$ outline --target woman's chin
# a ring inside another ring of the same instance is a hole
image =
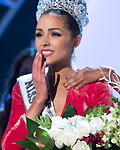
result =
[[[47,58],[46,61],[49,66],[50,64],[51,66],[51,60],[50,62]]]
[[[46,58],[46,61],[48,65],[55,65],[55,62],[48,58]]]

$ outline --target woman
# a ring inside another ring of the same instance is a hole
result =
[[[63,86],[66,81],[66,77],[70,74],[75,72],[71,67],[71,57],[74,47],[78,46],[81,40],[82,31],[82,27],[88,22],[87,16],[86,3],[82,0],[73,0],[69,1],[65,0],[59,1],[42,1],[40,0],[38,6],[37,17],[38,23],[36,29],[36,47],[38,52],[35,58],[32,69],[32,77],[34,84],[30,81],[28,82],[24,82],[26,86],[27,92],[30,96],[34,94],[32,92],[30,95],[31,90],[36,90],[36,96],[30,107],[25,108],[24,105],[26,100],[22,100],[20,93],[24,88],[20,86],[20,91],[17,82],[13,90],[12,110],[8,126],[2,141],[2,146],[3,150],[22,150],[23,148],[17,145],[12,143],[25,139],[24,135],[28,135],[27,131],[26,126],[24,119],[24,115],[32,119],[40,114],[44,116],[46,114],[50,116],[58,115],[62,116],[63,113],[69,102],[76,110],[78,115],[83,115],[88,106],[92,109],[94,106],[105,105],[113,106],[113,103],[110,99],[111,93],[107,84],[99,82],[88,85],[76,91],[74,88],[68,90]],[[48,64],[49,70],[46,79],[45,73],[45,69]],[[42,64],[43,58],[45,58],[43,65]],[[21,78],[25,80],[25,77]]]

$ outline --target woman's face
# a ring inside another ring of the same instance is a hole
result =
[[[57,64],[66,66],[70,65],[71,61],[71,55],[74,45],[74,41],[71,36],[71,33],[67,27],[66,23],[65,23],[64,19],[57,15],[53,13],[49,14],[46,14],[41,17],[37,25],[36,30],[36,47],[38,51],[42,53],[46,59],[48,65],[49,64],[55,65]]]

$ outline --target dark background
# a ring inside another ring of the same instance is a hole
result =
[[[3,86],[5,83],[5,79],[7,78],[10,67],[14,59],[20,51],[27,47],[31,46],[31,40],[33,40],[35,36],[36,18],[36,11],[38,0],[26,0],[25,2],[19,11],[15,16],[6,30],[0,39],[0,95],[3,93],[4,89],[3,90]],[[0,22],[4,15],[8,10],[8,8],[7,7],[0,4]]]

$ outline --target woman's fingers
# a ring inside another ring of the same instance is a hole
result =
[[[37,54],[35,57],[35,59],[33,65],[32,73],[32,77],[36,90],[36,96],[40,98],[41,96],[44,102],[48,97],[48,92],[46,80],[45,75],[45,69],[47,64],[46,60],[43,64],[43,58],[41,57],[44,57],[40,54]]]
[[[33,65],[32,72],[32,76],[34,83],[35,84],[39,86],[39,84],[43,81],[45,81],[45,68],[47,64],[45,60],[44,65],[43,63],[43,59],[41,54],[36,54]]]
[[[37,71],[38,75],[40,75],[39,71],[40,72],[41,72],[42,66],[42,55],[40,54],[39,53],[38,58]]]
[[[43,75],[45,76],[45,69],[47,65],[47,64],[46,60],[43,65],[42,70],[41,70]]]
[[[39,53],[37,53],[34,60],[32,67],[32,76],[33,80],[36,80],[38,74],[37,69],[38,71],[37,67],[40,60],[40,58]]]

